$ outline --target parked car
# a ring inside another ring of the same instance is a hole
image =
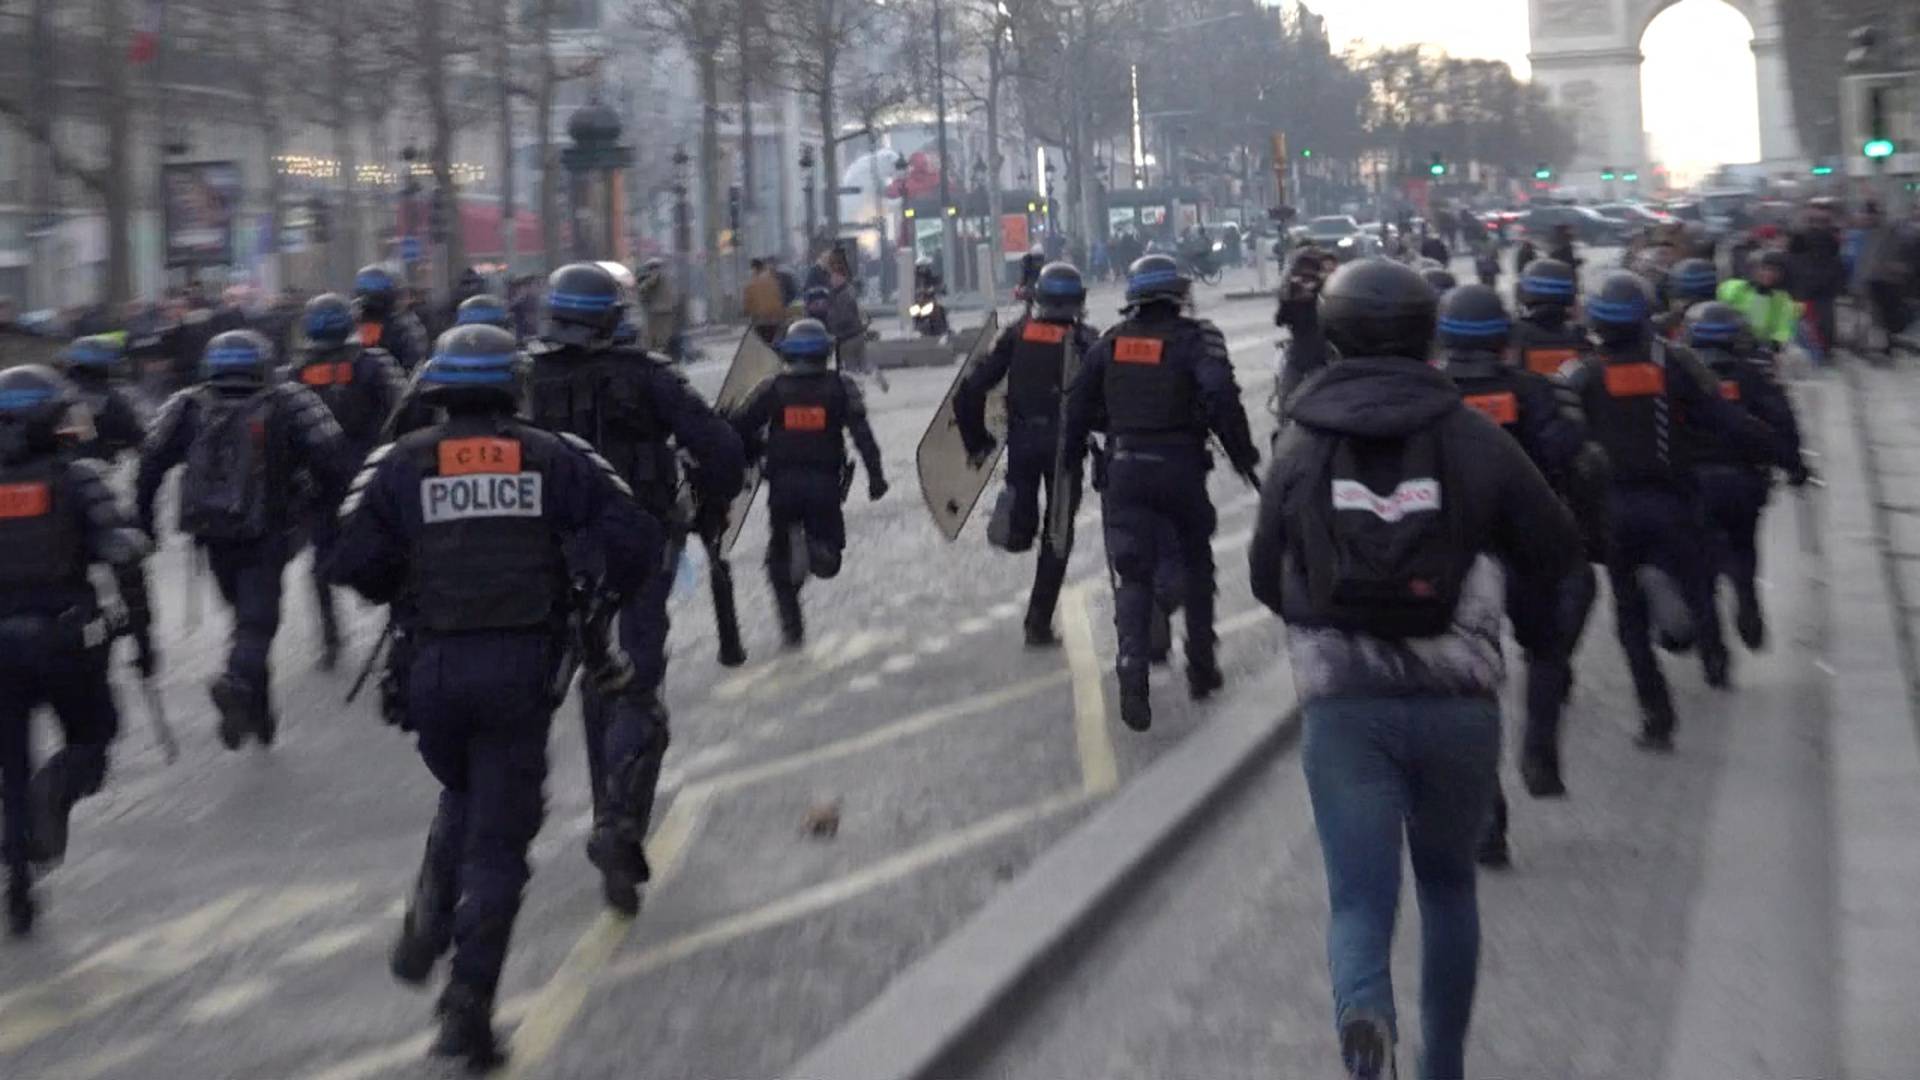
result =
[[[1637,203],[1620,202],[1606,204],[1595,207],[1596,211],[1608,219],[1620,222],[1631,230],[1637,231],[1641,229],[1674,223],[1677,219],[1663,211]]]
[[[1528,235],[1540,240],[1550,237],[1555,229],[1563,225],[1570,227],[1576,240],[1584,245],[1613,246],[1623,243],[1627,229],[1623,223],[1609,219],[1590,207],[1578,206],[1535,206],[1526,213],[1520,223]]]
[[[1377,239],[1363,230],[1361,225],[1348,215],[1332,215],[1313,218],[1305,225],[1303,238],[1312,240],[1317,246],[1332,251],[1341,262],[1379,253],[1380,247]]]

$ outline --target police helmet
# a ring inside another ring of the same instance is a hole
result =
[[[1524,307],[1568,308],[1572,306],[1577,292],[1577,282],[1573,267],[1557,259],[1543,258],[1530,262],[1521,277],[1517,289],[1517,297]]]
[[[1587,320],[1603,343],[1615,344],[1633,340],[1646,332],[1652,312],[1653,300],[1651,289],[1643,278],[1629,271],[1620,270],[1609,273],[1597,293],[1588,300],[1586,307]]]
[[[247,330],[232,330],[215,335],[208,343],[202,361],[202,378],[216,387],[250,391],[266,386],[273,375],[274,351],[268,340],[258,332]]]
[[[384,266],[373,264],[364,267],[356,274],[353,293],[362,317],[375,320],[387,318],[398,310],[399,287],[393,276]]]
[[[1667,288],[1669,296],[1672,300],[1694,302],[1710,300],[1716,295],[1719,282],[1717,271],[1712,262],[1702,258],[1692,257],[1681,260],[1670,269],[1667,276]]]
[[[1343,356],[1353,358],[1396,357],[1424,361],[1428,358],[1434,335],[1438,297],[1418,272],[1402,263],[1379,257],[1370,257],[1347,263],[1328,278],[1320,293],[1319,315],[1327,337]]]
[[[623,318],[625,305],[620,285],[604,267],[590,262],[575,262],[555,270],[548,280],[547,315],[543,336],[556,343],[577,346],[604,345],[610,343]]]
[[[504,329],[511,329],[510,317],[505,304],[498,297],[485,293],[465,299],[456,309],[455,326],[486,325]]]
[[[1736,308],[1722,302],[1706,302],[1693,305],[1686,313],[1684,327],[1688,343],[1697,348],[1735,348],[1749,339],[1750,333],[1747,320]]]
[[[1497,292],[1491,288],[1477,283],[1457,287],[1447,292],[1441,299],[1438,310],[1438,337],[1443,344],[1452,348],[1493,351],[1501,349],[1507,343],[1511,328],[1511,321]]]
[[[1421,276],[1437,294],[1442,295],[1455,288],[1458,283],[1451,271],[1434,262],[1432,266],[1422,267],[1419,272]]]
[[[16,460],[29,454],[50,452],[57,448],[61,432],[79,399],[77,390],[69,380],[50,366],[27,363],[0,371],[0,460]]]
[[[1041,269],[1033,290],[1039,318],[1053,321],[1070,322],[1078,318],[1084,309],[1087,291],[1082,275],[1071,263],[1060,261],[1048,264]]]
[[[443,333],[435,343],[433,353],[419,371],[420,399],[428,404],[451,408],[498,408],[510,411],[518,406],[523,365],[514,335],[498,327],[477,324],[458,326]]]
[[[1126,291],[1127,310],[1154,303],[1182,304],[1186,299],[1191,286],[1190,280],[1180,273],[1178,265],[1171,256],[1162,253],[1141,256],[1129,266]]]
[[[350,302],[339,294],[327,293],[316,296],[307,302],[304,308],[301,325],[303,335],[311,346],[323,350],[335,348],[345,344],[353,331],[354,321]]]
[[[778,344],[777,349],[781,356],[790,363],[824,363],[832,354],[834,346],[833,338],[821,321],[809,318],[799,320],[792,324]]]
[[[63,349],[55,359],[60,371],[68,372],[104,373],[112,370],[125,355],[124,345],[116,338],[108,335],[93,335],[77,338]]]

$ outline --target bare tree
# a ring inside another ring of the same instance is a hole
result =
[[[492,86],[497,125],[500,196],[499,210],[503,259],[510,277],[516,254],[516,175],[514,165],[514,104],[516,89],[512,76],[515,66],[513,62],[514,19],[512,0],[493,0],[489,6],[489,20],[494,28],[489,63],[493,70]]]
[[[737,27],[730,0],[637,0],[632,14],[643,28],[676,41],[694,63],[701,112],[698,163],[704,213],[701,243],[705,268],[704,290],[711,310],[722,302],[718,258],[721,211],[725,198],[720,168],[719,101],[725,53]]]
[[[868,97],[864,111],[871,115],[894,95],[890,82],[863,71],[849,70],[857,49],[881,37],[883,7],[872,0],[788,0],[772,10],[770,23],[776,35],[790,46],[789,57],[778,75],[789,89],[809,97],[823,137],[821,163],[825,179],[826,234],[837,235],[840,226],[838,198],[834,194],[840,182],[839,144],[849,138],[864,136],[865,131],[841,132],[842,99],[854,87]]]
[[[97,0],[101,31],[97,46],[107,151],[105,206],[107,222],[107,269],[106,292],[108,300],[118,305],[132,299],[131,219],[133,207],[128,67],[125,61],[130,34],[123,0]]]

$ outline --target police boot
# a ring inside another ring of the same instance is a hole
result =
[[[390,972],[398,981],[411,986],[421,986],[427,982],[437,961],[451,946],[451,931],[444,921],[451,907],[440,897],[427,867],[423,866],[403,916],[400,932],[390,948],[389,957]]]
[[[251,688],[242,680],[231,674],[224,674],[211,681],[209,688],[210,697],[219,715],[218,736],[223,746],[232,752],[240,749],[258,726],[252,714],[255,696]]]
[[[1152,721],[1149,687],[1149,674],[1147,665],[1139,661],[1123,661],[1117,671],[1121,702],[1121,720],[1131,730],[1142,732],[1149,730]]]
[[[1171,609],[1155,601],[1149,623],[1149,659],[1153,665],[1163,665],[1169,661],[1172,646]]]
[[[1728,689],[1730,685],[1730,655],[1725,646],[1713,649],[1703,649],[1701,656],[1705,681],[1711,687],[1717,689]]]
[[[1528,749],[1523,751],[1519,769],[1525,788],[1533,798],[1550,798],[1565,797],[1567,793],[1562,776],[1557,751]]]
[[[31,894],[31,875],[25,864],[14,868],[9,875],[7,897],[9,933],[14,937],[21,938],[31,933],[38,910]]]
[[[1503,791],[1496,789],[1494,805],[1488,824],[1476,851],[1476,860],[1481,866],[1493,869],[1506,869],[1512,865],[1510,848],[1508,842],[1508,809]]]
[[[643,840],[633,823],[614,818],[594,828],[587,842],[588,860],[602,873],[603,899],[609,907],[629,919],[638,915],[641,904],[639,887],[649,879],[650,872],[644,853]]]
[[[1215,657],[1209,655],[1204,657],[1189,657],[1187,669],[1187,679],[1190,699],[1197,702],[1206,700],[1224,686],[1224,675],[1220,670]]]
[[[1671,753],[1674,747],[1673,735],[1676,719],[1670,700],[1663,699],[1643,705],[1643,728],[1635,743],[1643,750],[1658,753]]]
[[[488,997],[461,983],[449,983],[435,1007],[440,1021],[440,1030],[429,1051],[433,1057],[465,1058],[468,1073],[478,1074],[490,1071],[504,1063],[506,1059],[491,1025],[492,1003]]]
[[[73,801],[69,795],[68,775],[62,755],[56,755],[32,774],[28,787],[29,855],[33,862],[44,864],[58,863],[64,856],[68,846],[69,816]]]
[[[1738,589],[1736,620],[1736,630],[1744,645],[1751,651],[1757,652],[1763,650],[1766,644],[1766,626],[1757,592],[1751,584]]]

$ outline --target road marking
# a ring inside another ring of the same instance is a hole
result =
[[[315,937],[304,944],[287,952],[276,962],[276,966],[291,966],[315,963],[328,959],[343,952],[374,934],[376,928],[372,922]]]
[[[998,619],[1005,619],[1014,617],[1022,612],[1022,605],[1016,601],[1007,601],[994,606],[988,614],[992,617]]]
[[[981,633],[990,628],[990,620],[982,617],[973,617],[959,623],[955,628],[955,632],[961,635],[969,636]]]
[[[866,673],[852,678],[848,681],[847,686],[848,691],[854,693],[865,693],[877,688],[883,682],[879,675],[871,673]]]
[[[323,1071],[309,1075],[303,1080],[367,1080],[403,1065],[415,1063],[425,1058],[435,1036],[434,1031],[427,1031],[404,1040],[374,1049],[336,1064]],[[533,995],[520,995],[506,1001],[496,1012],[496,1022],[512,1023],[525,1014]]]
[[[918,655],[911,652],[890,657],[880,665],[880,671],[885,674],[891,675],[904,673],[917,665],[918,661]]]
[[[758,908],[716,921],[704,928],[661,943],[606,970],[606,981],[623,980],[649,973],[709,949],[815,914],[912,876],[929,867],[971,851],[1083,803],[1088,796],[1080,790],[1053,795],[1034,804],[1009,810],[834,880],[802,890]]]
[[[1216,626],[1216,635],[1225,636],[1256,627],[1265,623],[1274,618],[1272,612],[1263,607],[1257,607],[1236,614],[1218,622]]]
[[[1060,607],[1063,644],[1072,684],[1076,743],[1082,774],[1084,795],[1095,796],[1111,791],[1118,783],[1117,764],[1108,726],[1103,677],[1095,648],[1086,585],[1074,585],[1064,592]]]
[[[249,978],[217,988],[196,1000],[184,1010],[183,1020],[191,1024],[205,1024],[225,1019],[243,1011],[270,995],[277,985],[274,980],[263,978]]]

